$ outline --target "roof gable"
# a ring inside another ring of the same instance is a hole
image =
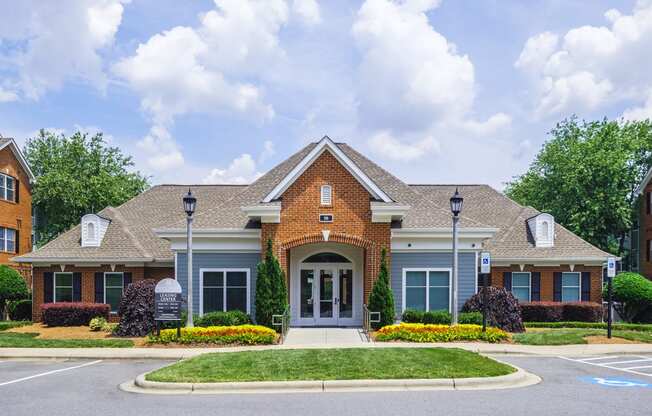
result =
[[[12,138],[4,138],[0,137],[0,150],[9,147],[10,148],[23,169],[29,178],[32,183],[35,179],[35,177],[21,150],[20,149]]]
[[[394,202],[379,186],[368,177],[366,173],[351,160],[328,136],[324,136],[317,144],[262,200],[263,203],[268,203],[281,197],[284,192],[326,151],[330,152],[369,193],[377,199],[386,202]]]
[[[652,179],[652,166],[649,171],[647,173],[643,180],[636,189],[635,192],[635,196],[639,195],[643,192],[645,188]]]

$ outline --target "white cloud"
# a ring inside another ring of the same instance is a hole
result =
[[[652,120],[652,89],[651,89],[647,98],[643,105],[636,107],[626,109],[623,114],[623,118],[630,120],[641,120],[648,119]]]
[[[36,100],[50,90],[58,90],[66,80],[81,80],[104,90],[107,80],[103,70],[103,64],[100,52],[113,44],[114,38],[122,19],[123,4],[129,0],[74,0],[62,2],[47,2],[32,0],[0,2],[0,41],[7,40],[17,45],[17,49],[0,58],[8,62],[12,73],[12,82],[16,87],[12,97],[24,96]]]
[[[153,125],[146,136],[136,144],[138,148],[144,154],[144,158],[148,167],[155,172],[163,172],[183,166],[184,162],[183,156],[177,144],[166,127],[159,125]]]
[[[0,88],[0,103],[4,102],[8,102],[15,101],[18,99],[18,95],[13,91],[6,90],[1,87]]]
[[[470,119],[464,121],[461,125],[461,130],[476,136],[487,136],[495,134],[510,127],[513,119],[507,114],[500,112],[491,116],[485,121],[479,121]]]
[[[263,143],[263,150],[259,156],[258,159],[258,163],[264,163],[276,154],[276,150],[273,142],[269,140],[268,140]]]
[[[388,159],[407,162],[418,159],[428,154],[439,153],[440,149],[440,143],[432,137],[426,137],[418,141],[410,143],[403,142],[397,139],[388,131],[383,131],[376,134],[369,139],[368,144],[372,152]]]
[[[208,184],[249,184],[262,175],[262,173],[257,171],[256,166],[256,162],[250,154],[244,153],[232,161],[226,169],[222,169],[216,168],[211,170],[209,174],[203,179],[203,183]]]
[[[292,8],[292,12],[301,19],[301,20],[305,25],[310,26],[315,25],[321,23],[321,18],[320,9],[319,5],[316,0],[293,0]]]
[[[593,26],[587,25],[571,29],[559,40],[557,35],[547,32],[535,36],[529,39],[514,66],[525,71],[534,76],[533,93],[535,101],[535,114],[539,116],[548,116],[568,112],[576,112],[595,109],[608,103],[626,99],[644,101],[647,97],[647,92],[652,85],[652,56],[649,51],[652,40],[652,3],[648,0],[639,0],[631,14],[626,15],[615,9],[608,10],[604,15],[609,26]]]

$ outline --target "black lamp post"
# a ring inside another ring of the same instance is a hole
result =
[[[463,199],[456,188],[455,194],[450,199],[451,211],[453,215],[452,219],[453,221],[453,264],[452,289],[453,297],[452,301],[453,305],[452,310],[452,325],[458,325],[458,246],[458,230],[459,214],[461,213],[463,206]]]
[[[184,210],[187,215],[187,274],[188,278],[187,282],[188,294],[187,298],[188,300],[188,308],[187,327],[194,327],[193,318],[193,297],[192,258],[192,223],[193,219],[192,217],[196,208],[196,199],[192,194],[190,188],[187,193],[183,198],[183,202]]]

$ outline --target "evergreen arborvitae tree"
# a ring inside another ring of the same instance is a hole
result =
[[[378,329],[384,326],[393,324],[395,321],[395,310],[393,293],[390,286],[389,273],[388,273],[386,257],[386,251],[383,247],[381,255],[381,259],[380,270],[369,297],[369,303],[368,307],[371,312],[380,312],[380,322],[373,324],[374,329]]]
[[[272,324],[272,316],[276,314],[283,314],[287,306],[287,291],[284,274],[277,259],[273,254],[271,238],[267,242],[267,247],[264,260],[257,265],[256,294],[256,298],[255,302],[256,310],[256,323],[270,328],[274,328]]]

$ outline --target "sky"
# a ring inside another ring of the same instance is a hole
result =
[[[581,119],[652,119],[652,0],[611,1],[597,0],[362,0],[100,0],[22,1],[0,0],[0,134],[23,143],[43,128],[69,135],[76,131],[103,132],[108,142],[134,158],[135,168],[150,176],[152,183],[249,183],[308,143],[325,136],[348,143],[408,183],[485,183],[500,189],[514,177],[525,172],[556,123],[575,114]]]

